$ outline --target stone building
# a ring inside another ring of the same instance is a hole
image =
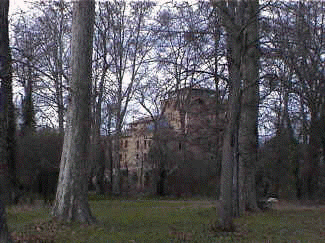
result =
[[[169,93],[166,99],[161,102],[161,113],[159,117],[145,117],[134,121],[129,124],[129,128],[120,141],[120,154],[121,170],[128,170],[128,174],[134,177],[137,182],[138,186],[143,187],[150,184],[150,171],[157,166],[149,153],[154,142],[160,141],[160,146],[164,146],[165,156],[167,161],[165,165],[170,173],[175,175],[170,176],[172,187],[180,187],[175,181],[183,180],[184,184],[186,180],[179,178],[172,178],[183,173],[185,177],[202,177],[207,178],[211,172],[215,173],[217,167],[218,155],[220,151],[224,112],[216,109],[216,102],[215,91],[209,89],[195,88],[185,88],[175,92]],[[189,171],[187,176],[184,171]]]
[[[151,169],[151,167],[148,162],[148,156],[150,148],[152,143],[153,133],[153,123],[151,119],[147,118],[143,118],[129,124],[129,129],[125,132],[124,136],[120,140],[120,158],[121,170],[128,170],[129,175],[137,178],[137,184],[144,184],[144,173]]]

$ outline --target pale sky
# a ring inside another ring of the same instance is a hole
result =
[[[24,11],[28,10],[28,3],[41,1],[39,0],[9,0],[10,7],[9,8],[9,16],[10,16],[14,13],[20,8]],[[169,2],[175,2],[173,3],[179,2],[183,2],[196,3],[199,1],[195,0],[152,0],[155,2],[159,4],[161,4]],[[107,1],[105,0],[96,0],[96,2],[101,1]],[[73,1],[71,0],[65,0],[68,1]],[[127,2],[129,1],[127,0],[126,0]],[[3,0],[0,0],[1,1]]]
[[[25,5],[26,0],[10,0],[10,12],[11,12],[20,7],[23,9],[27,8],[26,7],[26,3]],[[181,0],[156,0],[155,2],[159,3],[174,2],[181,2]],[[192,0],[186,0],[186,1],[191,3],[192,2],[194,3],[198,1]],[[29,0],[28,2],[32,2],[34,0]],[[102,1],[104,0],[100,0]],[[36,1],[38,0],[35,0]]]
[[[22,8],[23,10],[27,9],[27,3],[26,5],[25,0],[9,0],[9,15],[10,15],[15,12],[15,10],[19,9],[17,8]]]

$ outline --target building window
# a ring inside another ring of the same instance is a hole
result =
[[[183,143],[179,142],[179,146],[178,147],[180,152],[182,149],[182,144]]]
[[[120,143],[120,148],[124,147],[123,146],[123,140],[121,140]]]
[[[136,159],[139,159],[139,154],[137,152],[136,157]]]
[[[147,153],[144,153],[143,155],[144,157],[144,161],[147,161],[148,158]]]
[[[128,146],[128,140],[125,140],[125,145],[124,143],[126,149]]]
[[[139,140],[138,142],[137,140],[136,145],[137,150],[139,150],[140,145],[139,147]]]
[[[147,149],[147,142],[148,141],[144,140],[144,149]]]
[[[119,154],[119,160],[122,161],[122,154]]]

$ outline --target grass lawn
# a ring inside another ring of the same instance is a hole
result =
[[[325,207],[284,207],[266,212],[248,214],[235,220],[237,231],[233,233],[215,232],[213,228],[213,223],[216,218],[216,213],[214,202],[205,200],[199,201],[132,200],[100,200],[98,201],[90,201],[91,208],[93,213],[99,221],[99,225],[91,226],[75,223],[70,224],[53,221],[49,215],[49,208],[38,206],[29,207],[13,206],[8,208],[8,219],[9,229],[16,239],[30,239],[30,242],[37,242],[36,239],[48,239],[42,242],[311,242],[325,242]]]

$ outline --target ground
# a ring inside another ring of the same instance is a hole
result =
[[[49,217],[50,208],[41,204],[30,206],[13,206],[8,209],[8,219],[9,229],[17,242],[37,242],[36,239],[48,242],[185,242],[294,242],[325,242],[325,206],[319,205],[310,205],[280,201],[273,210],[255,213],[248,213],[244,216],[235,220],[237,231],[232,233],[219,232],[213,228],[216,217],[216,202],[208,200],[132,200],[113,199],[105,200],[90,201],[91,208],[100,224],[92,226],[74,223],[63,223]],[[24,239],[30,241],[22,241]]]

